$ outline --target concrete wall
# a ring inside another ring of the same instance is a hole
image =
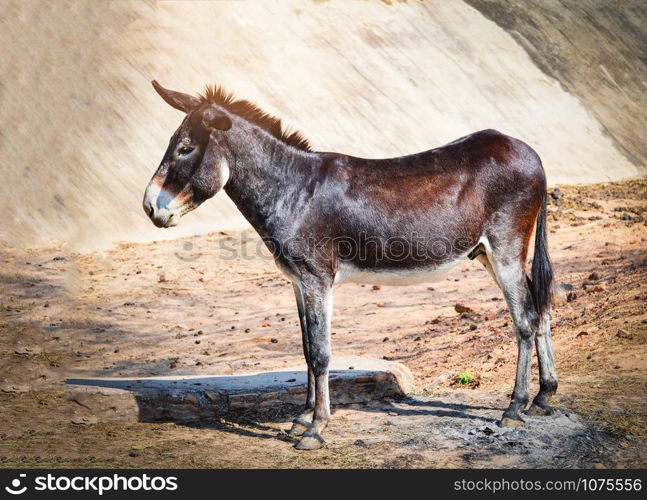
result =
[[[603,181],[644,174],[644,152],[626,132],[631,126],[616,128],[604,116],[613,116],[614,98],[622,96],[624,83],[639,80],[640,67],[628,67],[626,80],[615,80],[619,89],[590,96],[590,86],[564,86],[561,69],[552,74],[530,49],[482,2],[473,1],[486,15],[464,2],[435,0],[391,4],[356,0],[319,2],[290,0],[172,2],[118,1],[114,2],[58,1],[47,4],[33,0],[2,0],[0,75],[0,170],[3,176],[0,200],[0,238],[22,247],[31,247],[51,238],[68,242],[75,251],[99,248],[118,240],[149,240],[244,226],[245,222],[223,193],[187,217],[176,229],[156,230],[141,210],[142,193],[182,115],[161,101],[148,82],[154,78],[167,87],[195,93],[207,83],[218,83],[279,116],[310,138],[316,149],[370,157],[387,157],[429,149],[478,129],[493,127],[527,141],[541,154],[551,183]],[[624,33],[590,30],[590,37],[610,43]],[[604,16],[622,15],[622,3],[608,2]],[[611,100],[602,115],[595,99]],[[578,82],[576,72],[568,80]],[[550,43],[563,43],[557,36]]]

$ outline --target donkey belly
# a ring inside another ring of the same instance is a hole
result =
[[[348,282],[367,284],[402,286],[437,281],[443,278],[462,258],[456,259],[436,266],[424,267],[419,267],[408,269],[382,268],[360,268],[348,262],[344,262],[340,263],[334,282],[336,284]]]

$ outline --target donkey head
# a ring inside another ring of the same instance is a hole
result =
[[[145,192],[143,203],[143,208],[157,227],[169,227],[177,225],[181,216],[196,208],[202,203],[216,194],[227,183],[229,176],[227,152],[223,145],[224,133],[233,124],[226,112],[215,105],[190,95],[165,89],[153,80],[153,87],[165,101],[173,107],[186,113],[184,120],[171,138],[161,163],[152,178]]]

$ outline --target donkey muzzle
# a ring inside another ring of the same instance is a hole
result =
[[[156,227],[165,228],[176,226],[179,222],[182,214],[181,207],[177,206],[172,197],[153,182],[150,183],[146,191],[143,200],[143,209]]]

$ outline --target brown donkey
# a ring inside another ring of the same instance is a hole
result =
[[[336,153],[314,152],[298,133],[286,134],[278,120],[247,101],[237,100],[220,88],[209,88],[199,97],[168,90],[153,82],[154,88],[168,104],[187,114],[172,137],[161,163],[145,192],[143,208],[157,227],[175,226],[181,217],[223,189],[272,251],[277,265],[293,283],[301,325],[304,353],[308,368],[308,394],[304,412],[296,418],[290,433],[301,436],[297,449],[318,449],[323,443],[322,433],[330,417],[328,375],[331,352],[330,330],[333,284],[348,281],[391,284],[407,284],[431,280],[466,257],[482,262],[502,290],[514,322],[518,346],[516,378],[511,401],[500,422],[502,426],[524,425],[521,414],[528,402],[533,342],[537,350],[541,387],[527,414],[550,415],[549,400],[558,387],[549,321],[552,274],[546,243],[546,180],[540,158],[526,143],[493,130],[480,131],[435,149],[392,159],[363,159]],[[524,271],[530,238],[536,224],[534,255],[530,278]]]

